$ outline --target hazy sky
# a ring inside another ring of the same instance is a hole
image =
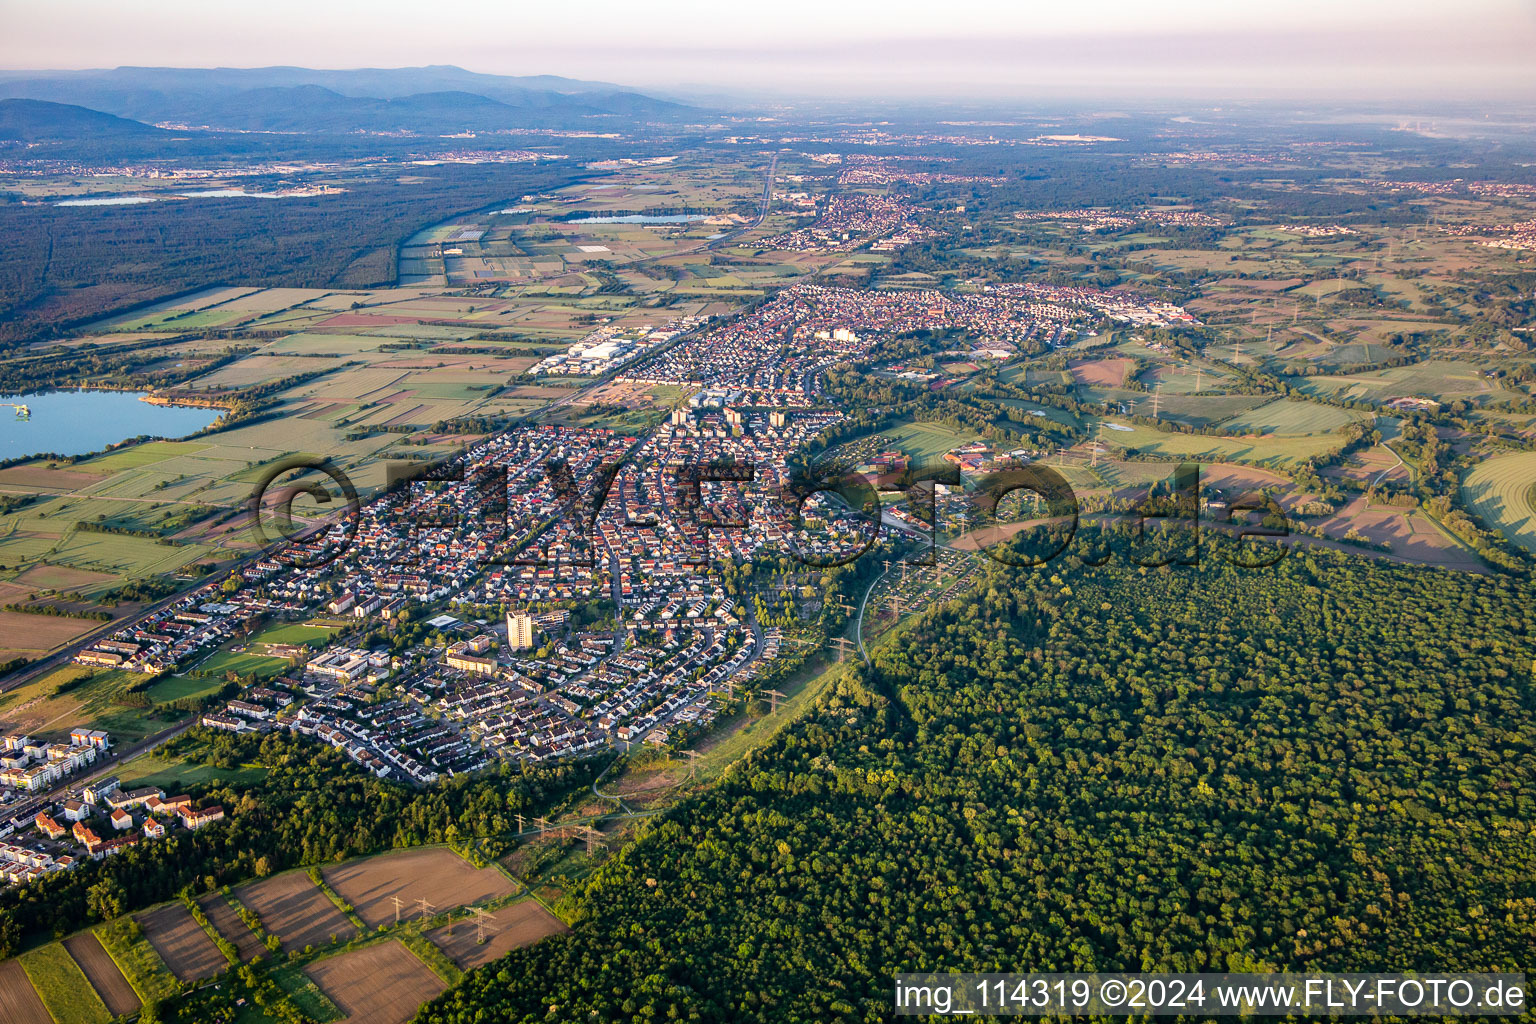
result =
[[[457,0],[264,0],[237,4],[221,0],[51,0],[0,0],[0,65],[10,68],[83,68],[121,65],[371,67],[451,64],[489,73],[566,75],[657,88],[685,86],[799,95],[1025,97],[1047,94],[1250,94],[1270,90],[1305,96],[1479,96],[1529,103],[1536,93],[1536,0],[1052,0],[1050,4],[1017,0],[773,0],[764,3],[610,0]]]

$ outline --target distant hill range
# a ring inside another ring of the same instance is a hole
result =
[[[515,77],[479,74],[448,65],[419,68],[328,70],[282,67],[243,69],[122,68],[84,71],[0,72],[0,97],[71,105],[150,125],[166,124],[234,131],[305,133],[404,132],[435,134],[527,127],[596,127],[610,121],[676,120],[700,113],[693,108],[607,84],[546,76]]]
[[[0,141],[15,142],[64,141],[114,139],[138,140],[172,136],[171,132],[133,120],[74,105],[27,99],[2,99],[0,103]]]

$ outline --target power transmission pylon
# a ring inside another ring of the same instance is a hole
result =
[[[402,899],[397,896],[391,896],[390,898],[394,904],[395,914],[395,924],[398,925],[400,920],[400,914],[403,903]]]
[[[1153,406],[1153,417],[1155,421],[1159,416],[1161,391],[1162,383],[1158,382],[1154,387],[1152,402]],[[1102,432],[1102,422],[1101,424],[1101,434]]]
[[[696,751],[690,750],[681,751],[681,755],[688,759],[689,769],[685,780],[691,780],[695,778],[697,762],[702,755]]]
[[[434,905],[429,902],[424,898],[418,898],[417,902],[420,915],[422,919],[426,919],[431,916],[428,912],[436,909]]]
[[[770,708],[771,712],[776,712],[779,700],[786,699],[787,695],[777,690],[765,690],[759,691],[770,699]]]
[[[837,650],[837,658],[838,662],[842,662],[853,645],[853,642],[844,636],[840,636],[833,638],[830,642]]]
[[[583,828],[581,832],[581,838],[585,839],[586,847],[586,853],[589,858],[593,855],[594,845],[602,845],[604,838],[602,833],[595,829],[589,826]]]
[[[482,944],[485,940],[485,935],[487,924],[491,919],[490,913],[481,908],[475,907],[470,907],[470,912],[477,919],[477,944]]]

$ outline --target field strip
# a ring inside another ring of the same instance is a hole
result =
[[[103,948],[120,970],[142,1002],[148,1003],[163,1000],[176,992],[176,982],[168,967],[141,933],[134,937],[129,933],[135,922],[130,918],[125,917],[98,927],[94,931]]]
[[[19,961],[13,959],[0,962],[0,1019],[9,1024],[53,1024],[52,1019]]]
[[[37,994],[57,1024],[106,1024],[113,1016],[77,963],[60,943],[55,942],[21,955],[18,959]]]
[[[139,1010],[141,1002],[122,972],[106,951],[94,933],[86,930],[64,941],[64,947],[82,969],[90,983],[114,1016],[133,1013]]]

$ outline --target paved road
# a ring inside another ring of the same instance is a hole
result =
[[[862,635],[862,625],[864,618],[866,604],[872,592],[882,579],[892,570],[888,567],[871,582],[860,601],[856,621],[856,637],[860,654],[868,665],[870,659],[866,649]],[[891,566],[898,564],[892,561]]]
[[[1384,470],[1372,481],[1370,486],[1373,488],[1380,484],[1381,480],[1395,469],[1406,465],[1400,455],[1392,448],[1390,444],[1384,442],[1382,446],[1392,453],[1396,461],[1395,465]]]

